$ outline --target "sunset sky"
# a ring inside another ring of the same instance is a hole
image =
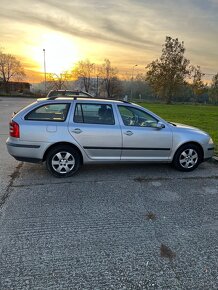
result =
[[[118,68],[122,74],[130,74],[133,67],[136,63],[135,72],[143,72],[147,64],[161,55],[161,51],[166,35],[177,38],[185,43],[186,55],[194,65],[200,65],[203,72],[207,74],[206,78],[210,79],[212,75],[218,72],[218,0],[112,0],[108,1],[100,0],[67,0],[63,1],[57,0],[15,0],[11,1],[1,0],[0,19],[0,45],[6,53],[15,54],[22,62],[27,72],[28,80],[32,82],[39,81],[43,76],[38,74],[43,72],[43,48],[46,52],[46,66],[48,72],[60,73],[62,71],[71,69],[76,62],[87,58],[96,63],[102,63],[105,58],[109,58],[114,66]]]

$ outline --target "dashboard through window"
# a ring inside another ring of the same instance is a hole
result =
[[[148,127],[156,127],[158,120],[146,112],[136,108],[128,106],[125,106],[119,105],[118,108],[123,122],[125,126],[129,126]]]
[[[91,104],[85,103],[87,104],[81,103],[77,103],[75,109],[74,115],[74,119],[73,119],[75,123],[99,124],[108,125],[114,125],[115,121],[112,106],[108,104]]]

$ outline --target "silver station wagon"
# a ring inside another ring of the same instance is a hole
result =
[[[207,133],[196,128],[180,124],[169,123],[150,111],[136,104],[120,101],[106,99],[84,98],[76,97],[57,97],[40,99],[14,114],[10,123],[10,135],[6,142],[8,151],[13,157],[20,161],[33,162],[45,162],[50,173],[57,177],[69,177],[76,173],[82,164],[93,163],[148,162],[164,162],[171,163],[178,169],[182,171],[192,171],[202,162],[213,156],[214,146],[212,139]]]

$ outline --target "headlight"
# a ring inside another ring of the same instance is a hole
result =
[[[214,143],[212,139],[213,138],[210,138],[208,143],[210,144],[214,144]]]

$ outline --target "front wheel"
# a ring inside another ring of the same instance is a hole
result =
[[[173,161],[173,166],[174,164],[175,168],[181,171],[187,171],[185,172],[192,171],[197,168],[200,163],[202,160],[202,154],[200,149],[197,145],[193,144],[187,144],[180,147],[175,154]]]
[[[49,152],[46,159],[46,166],[49,172],[56,177],[69,177],[76,173],[78,170],[81,164],[81,160],[78,151],[73,148],[69,146],[58,146],[50,150]]]

